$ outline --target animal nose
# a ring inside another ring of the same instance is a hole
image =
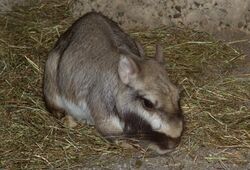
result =
[[[184,122],[183,124],[183,119],[181,118],[179,118],[175,116],[175,117],[170,119],[166,122],[162,124],[160,129],[157,131],[163,133],[168,136],[172,138],[177,138],[181,136],[183,130]]]

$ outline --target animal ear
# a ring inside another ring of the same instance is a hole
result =
[[[164,61],[163,51],[162,46],[158,43],[157,42],[155,55],[156,60],[160,63],[163,63]]]
[[[137,41],[135,41],[135,43],[139,52],[140,56],[143,57],[145,56],[144,49],[141,44]]]
[[[139,68],[135,61],[130,57],[123,55],[122,56],[121,54],[119,63],[118,68],[118,73],[121,80],[124,84],[129,84],[131,81],[132,80],[137,76],[139,72]]]

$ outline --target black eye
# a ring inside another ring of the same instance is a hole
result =
[[[153,109],[154,108],[154,104],[150,101],[148,99],[142,98],[142,103],[144,108],[147,109]]]

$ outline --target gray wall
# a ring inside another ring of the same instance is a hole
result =
[[[245,32],[250,33],[250,0],[134,0],[75,0],[72,6],[72,11],[75,17],[78,17],[87,12],[93,10],[100,11],[112,18],[123,26],[123,28],[129,29],[133,28],[158,27],[162,25],[181,24],[187,25],[196,28],[212,31],[227,28],[238,29]]]
[[[212,32],[226,28],[242,31],[246,33],[250,33],[250,0],[72,0],[71,8],[73,15],[77,18],[89,11],[93,10],[100,11],[112,18],[120,24],[126,29],[141,28],[149,27],[150,28],[158,27],[164,25],[185,25]],[[11,10],[11,6],[14,4],[20,4],[22,5],[27,4],[33,0],[0,0],[0,13]]]

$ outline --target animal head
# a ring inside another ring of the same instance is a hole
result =
[[[157,132],[162,133],[173,139],[179,138],[181,136],[183,129],[183,116],[182,111],[180,105],[179,90],[169,79],[166,71],[163,65],[163,55],[161,47],[158,45],[156,48],[155,58],[148,59],[144,58],[145,57],[141,58],[130,53],[122,52],[120,58],[118,69],[119,78],[123,84],[125,84],[126,89],[120,97],[120,102],[124,110],[135,113],[149,123],[152,129]]]

